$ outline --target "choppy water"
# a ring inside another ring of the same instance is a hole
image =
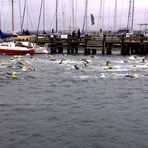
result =
[[[52,55],[56,61],[53,61],[51,56],[45,55],[40,55],[30,58],[29,56],[21,58],[25,61],[32,67],[36,68],[38,71],[27,72],[17,69],[12,68],[5,66],[14,63],[7,61],[11,58],[8,56],[1,56],[1,61],[3,60],[4,64],[0,68],[1,77],[0,80],[0,148],[147,148],[148,146],[148,58],[143,64],[141,61],[141,56],[135,59],[132,57],[110,56],[96,56],[92,58],[89,56]],[[13,79],[5,77],[4,73],[11,72],[16,70],[18,79]],[[81,60],[85,58],[87,58],[90,63],[85,66]],[[111,67],[105,66],[107,60],[111,61]],[[20,60],[20,57],[15,57],[14,61]],[[74,65],[78,65],[79,69],[75,70]],[[64,58],[63,64],[58,63]]]

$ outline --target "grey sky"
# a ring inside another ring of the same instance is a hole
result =
[[[58,21],[59,23],[58,27],[59,29],[63,29],[63,28],[67,30],[72,26],[72,9],[71,0],[59,0],[58,11]],[[39,13],[39,12],[41,0],[28,0],[28,15],[26,15],[24,22],[24,28],[27,28],[31,30],[35,29],[36,31],[38,23]],[[93,30],[97,30],[98,28],[98,20],[99,16],[100,2],[102,0],[88,0],[88,29]],[[146,23],[147,21],[148,4],[148,0],[135,0],[135,11],[134,28],[138,28],[138,23]],[[104,29],[112,29],[113,23],[114,10],[115,4],[115,0],[104,0],[104,14],[103,25]],[[0,2],[1,11],[2,29],[6,31],[11,30],[11,5],[10,0],[4,0],[4,2]],[[117,0],[118,2],[117,17],[117,29],[122,27],[126,27],[127,21],[128,10],[129,0]],[[46,5],[45,16],[46,20],[45,29],[49,30],[53,27],[55,27],[55,0],[44,0],[46,1]],[[85,0],[75,0],[75,27],[78,28],[82,29],[83,19],[84,16]],[[20,30],[20,22],[19,3],[18,5],[19,0],[15,0],[15,31]],[[91,26],[90,16],[91,12],[94,15],[95,19],[95,25]],[[22,7],[22,11],[23,13],[24,0],[21,0]],[[41,22],[40,29],[42,29],[42,23],[42,19]],[[77,8],[76,5],[76,1],[77,3]]]

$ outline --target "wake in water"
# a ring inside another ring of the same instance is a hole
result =
[[[32,72],[38,70],[36,69],[35,69],[31,63],[31,60],[29,60],[33,57],[27,57],[29,56],[23,57],[19,56],[15,56],[13,57],[6,57],[8,58],[4,60],[4,59],[0,61],[0,79],[20,79],[24,78],[23,76],[25,72]]]
[[[43,55],[39,56],[25,56],[3,57],[3,60],[0,61],[0,79],[14,79],[25,78],[26,74],[23,73],[33,72],[35,73],[38,68],[38,73],[42,72],[43,69],[48,69],[49,66],[52,71],[52,72],[56,74],[57,69],[59,74],[61,71],[61,77],[63,74],[67,77],[70,77],[76,79],[135,79],[140,78],[147,77],[148,66],[148,62],[146,57],[138,57],[134,56],[124,57],[116,57],[118,56],[112,57],[105,57],[97,56],[92,58],[92,57],[85,56],[55,55]],[[28,73],[27,78],[29,75]]]

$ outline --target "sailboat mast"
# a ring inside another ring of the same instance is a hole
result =
[[[40,25],[41,16],[43,4],[43,0],[41,0],[40,10],[39,17],[37,30],[37,34],[38,34]]]
[[[75,26],[77,26],[77,7],[78,9],[77,4],[77,0],[75,0]]]
[[[23,16],[21,24],[21,33],[23,31],[24,23],[25,14],[27,2],[27,0],[25,0],[24,8],[23,12]]]
[[[0,12],[0,30],[2,30],[1,19],[1,9]]]
[[[19,0],[19,7],[20,19],[20,29],[21,27],[22,20],[21,7],[21,0]]]
[[[86,26],[85,30],[87,31],[88,26],[88,22],[87,18],[88,14],[88,0],[86,0],[86,17],[85,15],[86,19]]]
[[[128,18],[127,24],[127,28],[130,32],[130,22],[131,14],[131,10],[132,0],[129,1],[129,5]]]
[[[27,13],[27,29],[29,26],[29,15],[28,4],[28,0],[27,1],[26,7]]]
[[[56,32],[58,32],[58,0],[56,0]]]
[[[14,0],[11,0],[12,8],[12,31],[14,31]]]
[[[117,0],[115,0],[115,9],[113,22],[113,31],[115,31],[117,26],[116,24],[117,22],[116,23],[117,19]]]
[[[62,0],[62,11],[63,23],[62,21],[63,25],[63,30],[64,32],[65,24],[65,20],[64,7],[64,2]]]
[[[88,0],[86,0],[85,3],[85,9],[84,18],[83,25],[83,29],[82,29],[84,33],[84,30],[87,31],[87,10],[88,4]]]
[[[133,0],[132,9],[132,19],[131,26],[131,30],[133,33],[134,20],[134,12],[135,0]]]
[[[105,9],[105,0],[103,2],[103,8],[102,17],[103,15],[102,20],[102,32],[104,29],[104,21]]]
[[[72,0],[72,24],[74,30],[74,0]]]
[[[102,27],[101,23],[102,21],[102,0],[100,1],[100,5],[99,14],[98,24],[99,34]]]
[[[43,0],[43,31],[45,31],[45,0]]]

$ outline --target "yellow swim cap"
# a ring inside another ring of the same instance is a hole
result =
[[[11,73],[13,74],[11,75],[16,75],[18,73],[15,71]]]
[[[11,73],[11,77],[12,79],[16,79],[17,77],[17,72],[15,71]]]
[[[18,78],[17,77],[17,75],[16,74],[12,74],[11,78],[14,79]]]
[[[139,77],[138,76],[138,74],[134,73],[133,76],[135,78]]]

